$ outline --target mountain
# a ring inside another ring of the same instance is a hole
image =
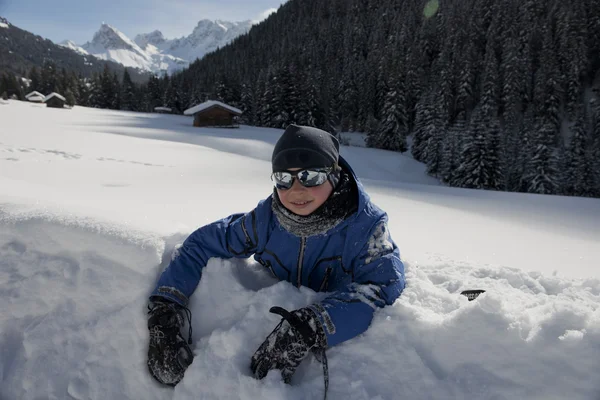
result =
[[[101,59],[117,62],[129,67],[133,67],[159,74],[169,74],[187,67],[195,60],[227,44],[237,37],[249,31],[253,21],[236,22],[201,20],[190,35],[176,39],[169,40],[158,30],[148,33],[137,35],[133,41],[113,26],[103,23],[90,42],[86,43],[80,47],[69,41],[65,41],[61,44],[78,52],[84,52]]]
[[[4,71],[11,72],[24,77],[33,66],[40,68],[47,62],[55,64],[58,69],[64,68],[68,71],[72,71],[85,77],[90,77],[95,73],[101,73],[107,64],[110,70],[117,73],[119,77],[123,75],[124,65],[115,62],[100,60],[88,54],[71,42],[66,42],[62,45],[58,45],[51,41],[42,37],[21,29],[11,23],[4,18],[0,17],[0,73]],[[139,82],[145,82],[149,76],[148,71],[129,69],[132,80]]]
[[[200,20],[197,25],[189,36],[167,41],[159,30],[148,34],[137,35],[135,41],[139,46],[150,51],[155,48],[164,53],[192,62],[197,58],[201,58],[206,54],[226,45],[239,36],[248,32],[252,25],[252,21],[235,22]]]
[[[61,46],[66,47],[74,51],[83,55],[89,55],[89,53],[85,50],[73,42],[69,40],[65,40],[65,41],[58,43]]]

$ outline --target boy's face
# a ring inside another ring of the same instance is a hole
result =
[[[321,185],[313,187],[305,187],[299,183],[297,179],[294,179],[292,187],[289,189],[276,189],[281,202],[288,210],[298,215],[305,216],[309,215],[319,208],[328,198],[334,189],[329,180]],[[289,171],[298,171],[300,168],[290,168]]]

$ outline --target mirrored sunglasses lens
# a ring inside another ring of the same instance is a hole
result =
[[[298,173],[298,177],[301,183],[305,186],[309,187],[318,186],[324,183],[327,179],[327,172],[322,171],[310,170],[305,170]]]
[[[293,178],[291,174],[286,172],[275,172],[277,173],[273,173],[273,178],[275,181],[277,188],[282,189],[287,189],[291,187],[292,186]]]

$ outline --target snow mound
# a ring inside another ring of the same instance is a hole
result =
[[[280,319],[267,311],[274,304],[291,310],[317,301],[324,296],[303,287],[299,290],[286,282],[277,282],[262,267],[251,260],[210,260],[191,302],[195,360],[176,389],[162,388],[150,378],[145,364],[148,339],[146,324],[146,301],[160,272],[168,264],[172,250],[188,233],[159,238],[110,227],[102,229],[90,222],[82,223],[53,220],[47,217],[17,218],[0,215],[0,293],[4,306],[0,310],[0,399],[72,398],[79,399],[291,399],[322,398],[323,392],[322,367],[312,356],[301,365],[290,385],[284,385],[275,371],[259,382],[250,376],[249,361],[252,354]],[[600,387],[594,378],[600,364],[600,279],[571,280],[505,268],[482,268],[441,262],[435,265],[418,266],[407,263],[407,289],[394,305],[378,311],[370,329],[361,336],[329,350],[330,399],[380,399],[403,398],[452,399],[599,399]],[[483,288],[488,291],[472,303],[458,293],[466,288]]]

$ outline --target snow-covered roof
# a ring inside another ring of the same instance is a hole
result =
[[[154,110],[157,111],[166,111],[171,112],[172,110],[171,108],[167,107],[155,107]]]
[[[43,99],[45,96],[43,94],[37,91],[33,91],[31,92],[25,96],[28,99],[33,96],[39,97],[40,95]]]
[[[62,101],[66,101],[65,97],[55,92],[52,92],[52,93],[45,97],[45,101],[48,101],[50,98],[55,97],[56,97],[62,100]]]
[[[215,106],[219,106],[228,110],[236,114],[241,115],[242,111],[236,108],[215,100],[210,100],[203,103],[197,105],[184,111],[184,115],[192,115],[210,108]]]
[[[45,97],[42,95],[34,95],[27,97],[28,101],[33,102],[43,102],[45,101]]]

